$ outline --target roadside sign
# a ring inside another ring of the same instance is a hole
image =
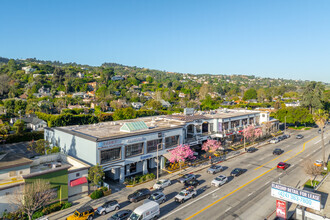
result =
[[[276,217],[283,219],[287,219],[287,203],[285,201],[277,200],[276,201]]]
[[[280,184],[273,182],[271,188],[271,196],[290,202],[306,207],[316,210],[320,211],[321,205],[321,195],[316,193],[308,192],[310,191],[301,190],[288,186]]]

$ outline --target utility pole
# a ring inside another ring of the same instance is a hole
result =
[[[245,132],[246,125],[243,126],[243,131],[244,145],[244,149],[246,152],[245,143],[245,134],[246,130]]]

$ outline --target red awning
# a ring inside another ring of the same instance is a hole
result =
[[[87,183],[87,181],[86,177],[83,177],[70,181],[70,186],[72,187],[82,184]]]

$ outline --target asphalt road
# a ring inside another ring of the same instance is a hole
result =
[[[322,159],[320,135],[317,133],[317,129],[311,129],[313,130],[300,132],[290,131],[293,135],[288,139],[284,140],[276,144],[269,144],[260,148],[257,152],[244,154],[220,164],[227,169],[217,175],[222,174],[228,176],[233,169],[238,167],[248,170],[239,177],[228,177],[229,181],[224,185],[220,187],[211,187],[210,182],[214,179],[216,175],[208,174],[203,170],[196,174],[197,179],[201,181],[201,185],[197,187],[198,194],[196,198],[189,200],[182,204],[176,203],[174,198],[184,185],[176,182],[163,190],[168,200],[163,204],[161,204],[161,219],[172,219],[176,220],[183,219],[236,219],[253,220],[264,219],[275,210],[275,198],[271,197],[270,192],[270,186],[272,182],[279,181],[284,184],[296,187],[300,187],[308,178],[303,169],[302,164],[307,158],[313,161],[317,159]],[[121,209],[128,209],[133,210],[137,207],[143,204],[143,200],[137,203],[129,203],[127,200],[127,195],[122,195],[118,201],[121,205]],[[280,171],[276,169],[277,162],[288,162],[291,166],[285,171]],[[329,147],[329,132],[325,132],[326,154],[330,154]],[[276,156],[272,155],[272,151],[276,148],[280,148],[284,150],[283,154]],[[95,219],[107,219],[116,212],[112,212],[102,216],[95,216]],[[302,134],[306,137],[302,139],[295,139],[295,134]]]

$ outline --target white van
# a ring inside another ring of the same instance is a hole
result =
[[[160,207],[158,203],[153,201],[150,201],[136,208],[133,212],[128,219],[131,220],[143,220],[158,219],[158,218],[160,214]]]

